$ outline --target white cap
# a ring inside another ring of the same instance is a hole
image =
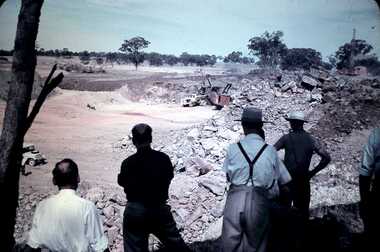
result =
[[[297,111],[293,111],[289,113],[287,117],[284,118],[289,121],[290,120],[296,120],[306,122],[308,121],[305,118],[305,116],[303,112]]]

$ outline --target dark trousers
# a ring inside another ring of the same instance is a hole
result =
[[[286,197],[281,199],[282,203],[286,206],[290,207],[292,206],[298,210],[300,214],[307,218],[309,217],[310,194],[311,192],[309,179],[301,179],[299,180],[293,180],[290,184],[290,194]]]
[[[148,240],[149,234],[154,234],[163,244],[168,251],[176,251],[180,252],[185,251],[190,251],[183,240],[177,228],[170,210],[170,206],[164,204],[159,206],[147,207],[142,204],[134,202],[129,202],[126,207],[124,214],[123,227],[124,251],[131,252],[148,252]]]
[[[366,251],[379,251],[380,247],[378,242],[380,229],[380,193],[371,192],[369,203],[367,207],[365,216],[362,216],[364,224],[365,232],[364,231],[365,239],[365,247]]]
[[[310,204],[310,183],[308,179],[296,180],[298,179],[293,179],[289,186],[290,192],[283,197],[281,197],[281,204],[288,208],[292,208],[291,212],[291,218],[283,218],[277,221],[277,229],[282,230],[281,233],[282,233],[281,238],[287,241],[283,243],[287,245],[281,247],[279,251],[305,251],[305,249],[308,233],[309,206]]]

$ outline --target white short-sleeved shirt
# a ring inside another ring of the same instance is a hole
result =
[[[278,181],[279,184],[285,184],[290,182],[291,178],[289,173],[283,163],[279,158],[276,150],[273,146],[268,145],[255,164],[253,170],[253,182],[254,186],[261,187],[269,190],[269,194],[274,197],[279,195],[278,183],[273,184],[274,181]],[[235,185],[244,185],[249,177],[249,165],[247,161],[244,157],[237,144],[236,143],[230,145],[227,151],[227,154],[224,162],[223,169],[226,173],[231,183]],[[240,143],[252,161],[254,158],[265,143],[263,139],[258,134],[249,134],[243,138]],[[252,185],[251,181],[248,181],[247,186]]]
[[[32,227],[30,231],[27,244],[33,248],[46,248],[52,251],[67,252],[77,252],[104,251],[108,246],[108,241],[103,231],[102,222],[95,206],[91,201],[79,197],[74,190],[68,189],[61,189],[59,193],[40,202],[36,209],[33,219]]]

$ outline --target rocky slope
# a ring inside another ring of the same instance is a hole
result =
[[[221,168],[227,146],[231,143],[238,141],[242,136],[242,131],[238,122],[234,121],[240,117],[242,109],[246,106],[254,106],[264,110],[264,117],[273,123],[265,125],[266,139],[272,145],[289,128],[284,116],[292,110],[302,110],[309,116],[308,129],[325,143],[333,158],[333,163],[312,180],[312,215],[317,218],[331,218],[341,229],[340,234],[347,238],[340,243],[350,246],[352,240],[347,241],[348,234],[359,233],[363,227],[357,213],[356,203],[359,199],[356,169],[360,159],[360,151],[366,137],[368,129],[379,124],[380,113],[379,104],[379,79],[355,79],[337,76],[324,81],[310,92],[301,82],[301,73],[287,72],[282,74],[281,81],[257,74],[237,77],[220,77],[220,81],[234,82],[231,92],[233,100],[231,105],[223,109],[205,123],[179,132],[174,130],[162,141],[155,141],[154,148],[166,152],[171,158],[176,170],[176,175],[171,184],[169,200],[175,218],[186,242],[191,243],[201,251],[218,251],[210,242],[217,239],[221,231],[223,208],[225,203],[227,184]],[[96,203],[103,217],[108,237],[113,251],[122,251],[121,225],[123,208],[126,203],[121,189],[90,185],[86,185],[81,187],[81,194]],[[20,209],[18,218],[17,235],[19,239],[30,227],[30,217],[38,201],[47,196],[33,193],[23,192],[20,198]],[[125,155],[135,152],[128,135],[115,144],[111,147]],[[158,96],[159,101],[176,100],[175,93],[171,90],[170,96]],[[192,92],[194,87],[192,82],[190,87],[180,86],[180,93]],[[158,245],[152,237],[152,248]],[[211,250],[202,249],[200,244],[207,247]],[[175,90],[175,86],[167,85],[170,89]]]

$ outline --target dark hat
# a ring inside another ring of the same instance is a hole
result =
[[[256,108],[249,107],[244,109],[242,115],[241,119],[235,120],[236,121],[240,121],[248,123],[268,123],[268,121],[263,121],[262,110],[257,108]]]

